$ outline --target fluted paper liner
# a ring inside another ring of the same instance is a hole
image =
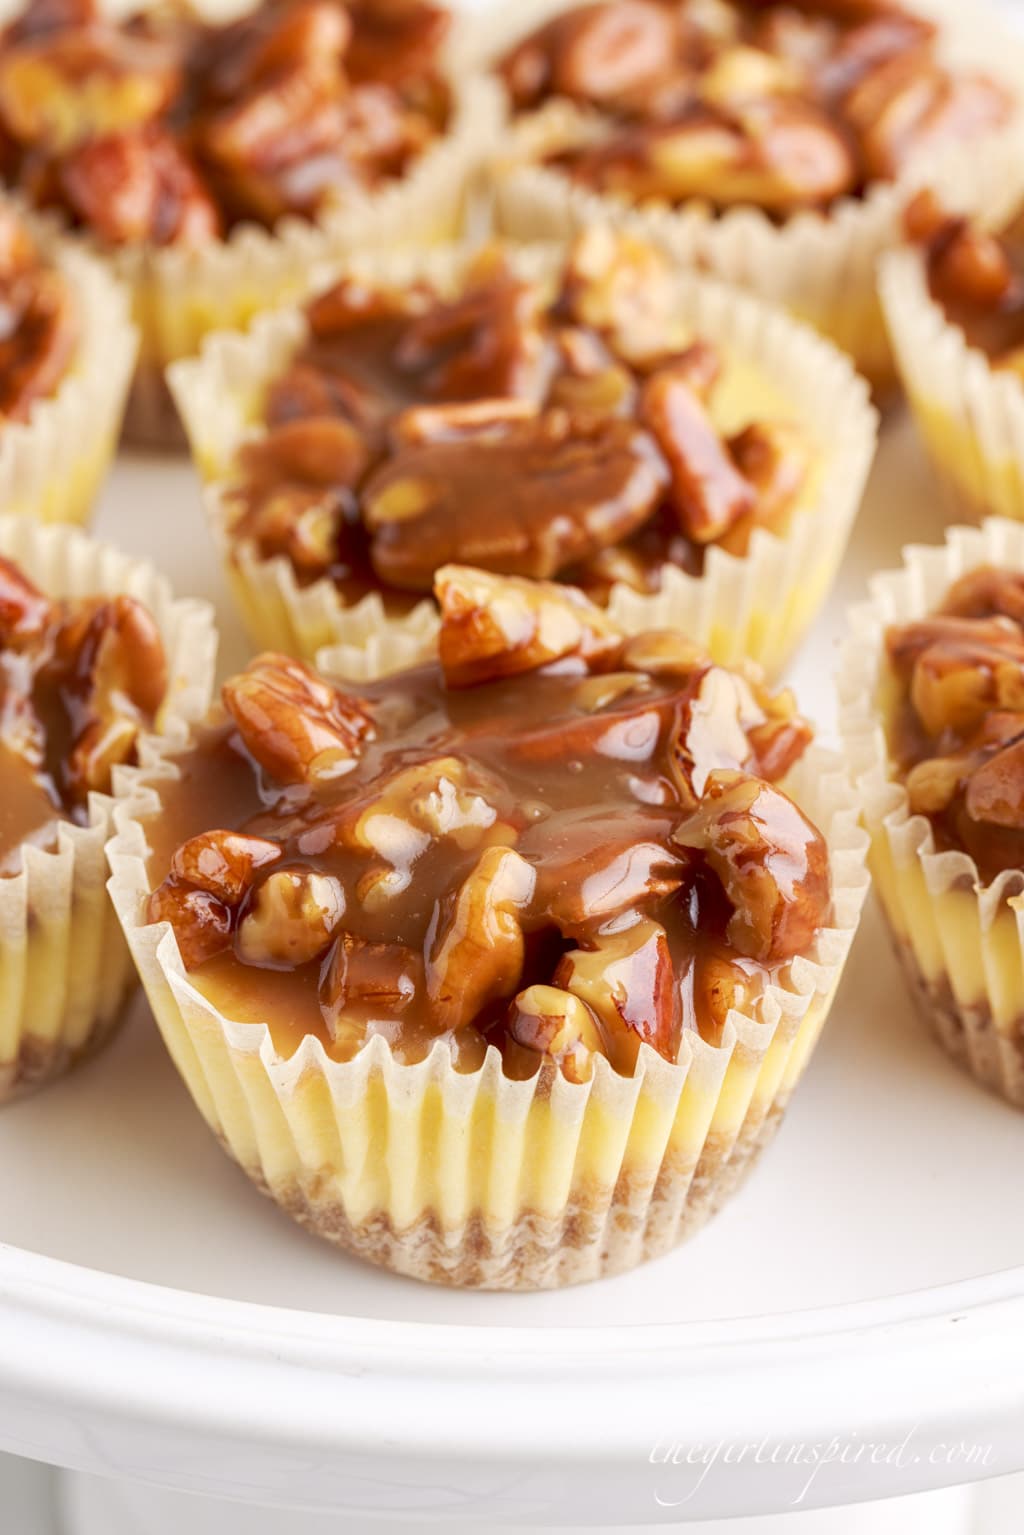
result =
[[[824,333],[849,353],[877,389],[884,390],[893,382],[893,362],[876,291],[875,268],[881,253],[899,243],[901,212],[911,188],[927,182],[970,212],[984,213],[1001,198],[1007,179],[1018,175],[1024,137],[1024,110],[1004,129],[992,131],[969,145],[919,157],[895,183],[875,183],[864,197],[841,199],[826,215],[802,210],[780,224],[754,207],[739,207],[717,215],[697,200],[678,208],[651,200],[638,205],[621,196],[593,192],[554,167],[535,163],[567,142],[567,131],[587,132],[588,116],[562,98],[509,125],[496,163],[494,197],[499,227],[514,238],[562,238],[589,222],[611,219],[666,246],[682,263],[693,264],[783,306]],[[966,67],[982,67],[1013,88],[1024,103],[1024,47],[995,14],[951,0],[932,0],[917,7],[943,23],[943,54]],[[501,9],[467,23],[461,42],[466,57],[478,65],[495,58],[540,21],[571,7],[562,0],[535,0],[535,4]]]
[[[880,267],[880,291],[897,367],[920,433],[953,512],[978,517],[989,513],[1024,520],[1024,378],[1010,370],[995,368],[984,351],[971,346],[960,327],[950,322],[930,293],[925,257],[917,249],[904,249],[887,254]],[[1021,193],[1024,156],[1015,178]]]
[[[105,888],[108,871],[104,848],[112,830],[112,797],[95,793],[90,796],[88,826],[61,821],[54,849],[25,845],[20,873],[0,877],[0,1102],[47,1081],[99,1047],[110,1037],[137,978]],[[149,566],[68,528],[0,517],[0,554],[13,559],[42,590],[56,597],[127,593],[145,603],[157,621],[167,652],[170,684],[157,726],[168,739],[185,737],[189,723],[201,717],[209,706],[216,646],[211,610],[205,603],[173,600],[167,583]]]
[[[666,626],[686,631],[723,664],[753,658],[771,675],[782,668],[826,599],[846,546],[874,452],[878,421],[864,384],[844,357],[812,331],[747,294],[690,273],[676,275],[679,310],[698,334],[720,345],[737,360],[754,366],[774,391],[767,415],[787,414],[808,434],[821,462],[815,485],[781,534],[757,528],[742,558],[712,546],[699,577],[668,567],[660,593],[645,596],[620,583],[611,594],[608,612],[629,632]],[[395,636],[406,636],[401,662],[408,665],[432,647],[438,622],[432,602],[420,602],[407,618],[389,618],[375,592],[349,607],[329,579],[301,587],[286,557],[261,558],[255,546],[230,536],[226,503],[239,444],[258,433],[260,405],[269,382],[282,371],[308,332],[300,310],[289,309],[261,317],[247,334],[212,335],[198,359],[177,365],[168,376],[201,473],[208,481],[205,497],[211,525],[225,562],[229,581],[254,643],[312,659],[323,646],[344,647],[339,668],[351,676],[379,673],[377,654]],[[404,282],[419,274],[444,288],[454,286],[472,253],[465,245],[426,254],[350,261],[348,269],[371,280]],[[510,258],[527,276],[549,273],[565,259],[561,247],[541,246],[510,250]]]
[[[141,769],[123,775],[109,855],[112,873],[109,888],[165,1042],[209,1127],[253,1181],[295,1219],[358,1255],[419,1279],[475,1287],[531,1289],[569,1284],[617,1272],[666,1251],[696,1230],[734,1188],[776,1127],[824,1023],[856,928],[867,885],[864,838],[851,785],[837,757],[813,750],[787,785],[828,837],[833,875],[834,925],[820,932],[809,954],[780,969],[748,1015],[731,1012],[718,1048],[687,1034],[678,1064],[670,1064],[644,1044],[634,1078],[619,1076],[600,1058],[590,1084],[572,1085],[550,1067],[528,1082],[507,1079],[493,1045],[479,1071],[460,1075],[440,1043],[420,1065],[400,1065],[379,1035],[348,1063],[332,1060],[317,1037],[308,1035],[290,1059],[277,1054],[266,1026],[227,1019],[191,984],[169,925],[145,925],[147,820],[158,813],[160,785],[178,776],[172,753],[153,750]]]
[[[171,362],[196,352],[206,334],[219,327],[247,327],[257,313],[301,298],[308,290],[309,273],[329,255],[393,245],[429,244],[458,235],[476,170],[492,149],[500,117],[500,93],[490,79],[464,75],[453,79],[453,114],[448,132],[424,152],[404,176],[372,192],[354,193],[315,222],[287,217],[270,230],[254,224],[242,224],[225,239],[211,241],[195,249],[141,246],[110,251],[83,235],[76,237],[109,265],[128,290],[143,342],[125,424],[125,439],[138,445],[165,449],[182,446],[181,427],[165,385],[164,371]]]
[[[981,1082],[1024,1108],[1024,871],[1010,869],[985,886],[973,859],[963,851],[938,851],[929,819],[911,814],[907,792],[890,765],[876,696],[882,671],[884,630],[920,618],[940,604],[954,580],[983,563],[1024,572],[1024,526],[1005,519],[989,519],[979,528],[952,527],[942,547],[909,547],[902,569],[877,575],[871,583],[871,600],[853,609],[840,674],[840,726],[847,762],[861,798],[871,842],[870,865],[897,950],[925,1018],[945,1050]]]
[[[130,318],[126,294],[100,263],[65,240],[55,238],[48,222],[27,218],[43,257],[62,272],[76,303],[80,335],[69,367],[53,394],[36,402],[25,422],[0,423],[0,511],[4,516],[23,515],[46,521],[85,523],[115,453],[138,342]]]

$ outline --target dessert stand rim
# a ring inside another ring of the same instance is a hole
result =
[[[885,1433],[910,1418],[920,1436],[951,1422],[1006,1435],[1021,1467],[1024,1462],[1024,1265],[944,1286],[816,1309],[712,1321],[568,1328],[479,1326],[327,1315],[177,1290],[4,1246],[0,1248],[0,1445],[84,1470],[109,1470],[112,1445],[120,1443],[120,1471],[163,1480],[147,1463],[146,1430],[168,1436],[168,1444],[245,1445],[254,1462],[295,1454],[300,1443],[310,1458],[375,1455],[385,1444],[415,1455],[507,1466],[582,1460],[608,1469],[648,1461],[660,1436],[697,1440],[814,1434],[816,1440],[852,1421]],[[182,1463],[164,1469],[176,1485],[211,1491],[209,1470]],[[68,1422],[86,1408],[91,1432],[67,1435]],[[513,1411],[511,1401],[528,1390],[530,1412]],[[425,1411],[439,1396],[445,1410]],[[308,1489],[317,1507],[317,1476]]]

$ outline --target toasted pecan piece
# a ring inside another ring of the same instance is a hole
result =
[[[589,1081],[592,1077],[595,1057],[606,1054],[596,1018],[583,1000],[563,988],[535,983],[519,993],[510,1006],[506,1026],[512,1039],[524,1048],[551,1059],[569,1081],[577,1084]]]
[[[678,1051],[682,1017],[682,1003],[665,929],[652,918],[640,917],[630,925],[598,935],[589,947],[571,950],[563,956],[553,975],[553,984],[577,996],[599,1021],[606,1051],[614,1069],[629,1076],[634,1071],[641,1044],[647,1043],[668,1060],[674,1060]]]
[[[438,650],[448,686],[463,687],[539,668],[573,655],[586,664],[607,662],[620,648],[623,637],[603,612],[575,589],[554,583],[534,582],[494,576],[482,571],[451,565],[438,570],[434,589],[442,613]]]
[[[222,697],[251,755],[278,783],[317,783],[336,779],[353,769],[364,741],[375,733],[372,716],[357,698],[330,684],[303,663],[273,652],[257,656],[243,672],[225,682]]]
[[[831,906],[828,849],[820,833],[784,793],[759,779],[738,771],[716,770],[710,775],[695,811],[674,833],[679,844],[702,851],[709,866],[718,877],[733,909],[726,934],[738,954],[772,965],[807,951],[817,931],[827,922]]]

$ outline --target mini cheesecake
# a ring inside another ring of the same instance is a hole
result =
[[[111,1037],[132,988],[131,964],[106,891],[105,844],[111,829],[112,792],[117,774],[139,761],[144,742],[164,731],[177,736],[208,707],[215,649],[209,610],[202,604],[175,603],[155,571],[63,527],[42,528],[27,519],[0,519],[0,996],[0,1101],[40,1086],[99,1049]]]
[[[833,776],[823,831],[787,790],[808,753],[811,732],[787,694],[770,695],[757,678],[720,668],[675,632],[627,636],[575,588],[447,566],[436,577],[441,624],[436,660],[359,687],[331,680],[290,658],[266,653],[224,685],[221,709],[119,808],[112,891],[167,1041],[209,1122],[257,1183],[319,1234],[406,1273],[460,1283],[534,1286],[609,1272],[672,1245],[708,1215],[774,1127],[820,1027],[863,890],[852,864],[836,858],[836,821],[850,806]],[[240,1079],[253,1117],[234,1111]]]

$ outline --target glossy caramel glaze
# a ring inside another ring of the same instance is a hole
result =
[[[51,600],[35,588],[12,562],[0,558],[0,837],[0,872],[12,873],[21,865],[16,851],[26,840],[53,842],[58,818],[87,824],[90,792],[109,792],[113,765],[134,761],[138,733],[152,727],[168,684],[161,638],[149,613],[130,596]]]
[[[642,1040],[673,1060],[686,1030],[717,1040],[729,1008],[756,997],[774,967],[809,947],[830,910],[827,852],[819,834],[772,782],[801,753],[810,734],[785,698],[773,700],[666,635],[594,642],[538,667],[501,674],[522,662],[480,647],[383,681],[341,692],[296,663],[267,655],[225,687],[228,716],[210,725],[179,763],[180,779],[161,789],[161,814],[148,823],[152,920],[170,919],[194,979],[230,1017],[266,1021],[285,1055],[312,1032],[340,1059],[355,1053],[370,1033],[383,1033],[403,1060],[421,1059],[436,1037],[448,1040],[461,1067],[478,1065],[487,1040],[499,1045],[511,1074],[529,1073],[546,1052],[574,1079],[584,1079],[597,1052],[628,1073]]]
[[[499,65],[516,110],[531,113],[552,100],[574,103],[586,116],[563,127],[565,142],[549,149],[548,158],[583,183],[633,201],[704,202],[719,210],[748,204],[781,221],[802,209],[826,210],[842,197],[861,195],[870,184],[897,177],[916,155],[968,141],[1009,120],[1012,99],[993,79],[948,67],[938,54],[936,24],[892,0],[806,0],[797,6],[736,0],[600,0],[559,14],[515,45]]]
[[[776,402],[766,381],[751,379],[742,423],[728,407],[743,367],[686,329],[665,258],[627,238],[595,231],[579,240],[555,278],[528,280],[495,248],[475,260],[455,293],[443,295],[422,283],[390,291],[347,279],[308,306],[309,338],[267,391],[262,410],[267,432],[242,447],[227,504],[232,536],[267,558],[284,554],[302,583],[328,577],[349,604],[376,590],[396,613],[430,592],[436,570],[451,560],[505,574],[568,580],[603,602],[617,581],[643,592],[658,591],[668,565],[699,574],[711,543],[742,555],[756,526],[782,532],[813,477],[813,448],[794,424],[774,417]]]
[[[887,641],[889,665],[883,681],[882,700],[893,764],[905,781],[913,810],[929,817],[939,849],[962,849],[975,860],[985,884],[1007,869],[1024,869],[1024,576],[983,567],[962,577],[933,616],[889,630]]]
[[[327,206],[401,175],[444,129],[450,110],[438,59],[448,26],[448,12],[429,3],[379,4],[374,0],[267,0],[228,24],[206,24],[189,7],[148,8],[119,21],[90,0],[31,0],[0,34],[0,167],[5,181],[37,205],[57,208],[108,246],[199,246],[250,220],[271,227],[287,214],[313,218]]]

